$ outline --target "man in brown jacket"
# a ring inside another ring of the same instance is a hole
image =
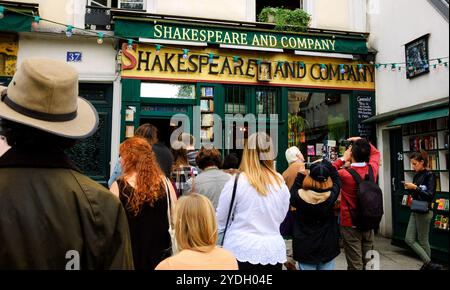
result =
[[[89,137],[96,131],[98,124],[98,116],[91,104],[78,96],[78,74],[72,67],[62,62],[46,59],[28,59],[23,62],[15,75],[8,88],[1,88],[0,115],[0,135],[5,136],[11,148],[0,159],[0,269],[133,269],[133,264],[127,219],[123,208],[118,198],[101,186],[82,174],[65,155],[64,150],[74,145],[77,139]]]

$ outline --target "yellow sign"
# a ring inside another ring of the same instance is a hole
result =
[[[122,78],[163,81],[198,82],[207,82],[280,86],[359,90],[375,90],[374,79],[375,75],[373,66],[355,61],[317,57],[243,51],[237,51],[210,49],[197,50],[192,52],[174,49],[163,48],[157,51],[155,47],[146,45],[136,45],[130,50],[125,43],[122,49]]]
[[[13,35],[7,35],[3,34],[5,35],[0,35],[0,76],[12,77],[16,70],[17,57],[18,49],[18,45],[16,37]]]

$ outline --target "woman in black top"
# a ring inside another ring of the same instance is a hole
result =
[[[299,173],[291,189],[291,205],[297,209],[294,225],[293,238],[293,256],[295,260],[299,262],[299,268],[303,270],[330,270],[334,269],[334,259],[340,254],[337,218],[334,213],[334,205],[339,195],[341,185],[338,172],[328,161],[323,161],[311,165],[310,174],[306,176],[301,173]]]
[[[144,138],[134,137],[127,140],[121,144],[120,149],[121,160],[124,174],[112,185],[111,191],[118,195],[127,213],[135,269],[153,270],[161,261],[171,255],[171,241],[169,231],[168,207],[174,205],[169,200],[176,200],[175,194],[159,167],[150,145]]]
[[[431,262],[431,251],[429,241],[429,237],[430,223],[434,214],[430,206],[434,198],[435,192],[435,175],[426,169],[428,164],[428,155],[425,151],[413,153],[410,157],[412,168],[416,173],[412,183],[405,183],[405,187],[411,195],[414,203],[411,207],[411,213],[405,237],[405,241],[421,259],[424,263],[421,269],[424,270],[438,269],[441,267]],[[422,208],[415,205],[422,203]]]

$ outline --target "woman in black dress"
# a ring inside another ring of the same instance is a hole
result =
[[[173,207],[173,203],[176,199],[175,193],[159,167],[150,145],[144,138],[134,137],[127,140],[121,144],[120,149],[121,160],[124,174],[111,186],[111,191],[119,197],[127,212],[133,255],[135,269],[142,270],[153,270],[162,260],[171,255],[171,241],[169,231],[168,207]]]

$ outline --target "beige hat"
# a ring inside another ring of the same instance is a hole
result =
[[[8,120],[26,125],[64,137],[76,139],[86,138],[94,134],[98,126],[98,114],[94,107],[85,99],[78,97],[78,74],[76,70],[66,63],[51,59],[25,59],[18,69],[8,87],[0,87],[1,96],[0,107],[0,117]]]
[[[289,148],[288,148],[285,153],[286,159],[287,160],[289,164],[298,160],[299,159],[299,155],[301,155],[301,152],[298,147],[294,146],[293,146]]]

